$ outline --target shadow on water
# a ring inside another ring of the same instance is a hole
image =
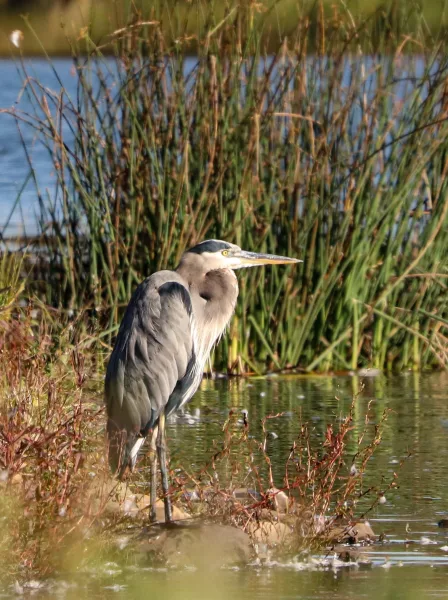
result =
[[[279,376],[262,378],[205,380],[185,413],[170,421],[169,431],[172,465],[181,464],[201,465],[214,440],[220,438],[223,424],[229,409],[249,411],[250,434],[261,436],[260,421],[266,414],[284,413],[271,423],[270,454],[281,486],[281,469],[301,420],[314,423],[314,434],[317,440],[322,438],[327,423],[332,422],[347,411],[353,394],[361,390],[357,400],[359,413],[353,425],[361,429],[367,403],[372,401],[379,419],[385,407],[392,410],[384,429],[383,440],[368,469],[368,475],[388,480],[402,458],[412,453],[399,473],[399,488],[388,494],[386,503],[375,508],[368,518],[376,534],[384,533],[385,542],[367,548],[359,562],[343,562],[332,556],[274,560],[223,570],[154,568],[133,559],[130,547],[102,563],[95,559],[95,544],[93,540],[86,542],[84,561],[75,556],[76,568],[67,557],[67,570],[39,591],[37,582],[29,582],[29,588],[39,597],[58,596],[72,598],[82,595],[94,598],[114,597],[123,598],[164,597],[172,599],[207,598],[325,598],[366,598],[414,599],[447,597],[448,545],[448,530],[438,526],[438,521],[448,516],[447,436],[448,432],[448,373],[421,374],[410,373],[391,377],[299,377]]]

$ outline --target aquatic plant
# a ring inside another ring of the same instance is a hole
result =
[[[28,72],[25,61],[20,63],[25,81],[23,91],[35,106],[32,114],[20,112],[20,105],[10,111],[20,127],[31,127],[52,156],[57,182],[55,195],[49,199],[40,189],[30,155],[30,175],[35,179],[40,209],[41,241],[48,247],[42,258],[39,295],[47,304],[85,313],[101,328],[104,342],[110,341],[132,290],[147,274],[158,269],[175,266],[185,248],[207,237],[225,238],[244,247],[304,258],[304,265],[293,271],[254,272],[241,280],[241,296],[229,335],[215,352],[215,367],[233,372],[298,367],[305,370],[354,369],[365,366],[386,369],[420,368],[447,365],[448,196],[447,191],[447,56],[442,43],[428,42],[423,19],[413,12],[413,35],[402,39],[391,27],[371,28],[369,19],[356,21],[343,3],[335,5],[332,15],[321,11],[313,28],[307,18],[298,18],[295,30],[286,37],[268,28],[267,15],[257,3],[229,4],[218,19],[212,5],[191,3],[179,12],[177,4],[167,11],[157,4],[151,14],[136,13],[103,44],[95,45],[86,29],[71,43],[78,91],[71,99],[54,71],[60,89],[48,90]],[[197,20],[196,32],[190,35],[190,20]],[[276,52],[267,52],[280,37]]]
[[[224,424],[222,440],[216,440],[208,459],[197,470],[189,466],[178,465],[173,476],[176,482],[173,492],[180,502],[184,502],[190,512],[237,526],[254,535],[259,530],[260,538],[270,537],[268,524],[282,523],[276,535],[288,533],[279,552],[306,551],[312,547],[321,551],[331,546],[340,539],[347,538],[355,523],[363,522],[372,510],[381,500],[382,496],[397,487],[398,473],[407,456],[403,459],[389,478],[374,476],[368,472],[367,464],[380,445],[389,410],[385,410],[379,419],[370,402],[366,407],[365,414],[354,417],[359,398],[354,396],[349,411],[336,422],[328,423],[323,437],[317,436],[313,424],[297,420],[298,431],[285,458],[283,473],[273,468],[269,448],[270,433],[268,429],[282,414],[266,416],[262,422],[262,439],[252,435],[249,422],[232,411]]]
[[[55,544],[62,543],[66,535],[80,527],[86,511],[76,512],[76,503],[81,501],[83,490],[89,478],[89,464],[96,462],[94,475],[100,477],[103,452],[100,415],[103,411],[100,401],[86,390],[87,359],[84,365],[70,339],[70,331],[66,331],[61,340],[63,351],[55,345],[51,329],[51,319],[41,315],[31,306],[19,310],[15,305],[13,318],[0,321],[0,357],[2,365],[0,372],[0,482],[1,492],[0,513],[3,525],[0,546],[0,558],[3,565],[1,579],[20,577],[35,573],[42,575],[54,569],[54,562],[58,558],[52,550]]]
[[[5,320],[12,306],[23,291],[25,286],[22,272],[23,258],[20,254],[7,252],[0,252],[0,319]]]

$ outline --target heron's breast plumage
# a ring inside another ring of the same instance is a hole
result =
[[[202,372],[213,348],[225,331],[234,312],[238,293],[238,285],[236,277],[232,270],[225,269],[211,271],[205,274],[198,286],[194,286],[190,290],[192,300],[194,325],[193,329],[195,337],[194,341],[199,363]]]
[[[174,391],[167,407],[168,414],[182,406],[190,400],[200,385],[205,367],[213,348],[218,342],[225,331],[233,314],[238,294],[238,285],[236,277],[231,270],[211,271],[206,275],[200,287],[193,286],[189,288],[193,310],[190,316],[192,339],[193,337],[194,362]]]

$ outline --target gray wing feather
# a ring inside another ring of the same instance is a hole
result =
[[[194,360],[194,345],[192,329],[192,310],[191,297],[180,276],[174,272],[161,271],[146,279],[136,290],[126,310],[107,369],[105,387],[105,397],[108,416],[108,432],[110,439],[109,459],[112,467],[115,471],[125,459],[137,436],[144,435],[155,426],[161,413],[165,408],[176,387],[188,374]]]

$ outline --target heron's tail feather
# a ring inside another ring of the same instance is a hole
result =
[[[119,480],[123,478],[128,468],[132,470],[135,464],[139,450],[144,442],[145,438],[134,435],[130,435],[124,430],[119,430],[109,424],[108,429],[108,434],[109,446],[108,453],[109,463],[112,473],[116,475]]]
[[[133,444],[126,444],[126,448],[125,459],[122,463],[119,470],[118,477],[121,481],[128,468],[132,471],[135,465],[137,459],[138,453],[141,447],[145,441],[145,437],[139,437],[134,440]]]

